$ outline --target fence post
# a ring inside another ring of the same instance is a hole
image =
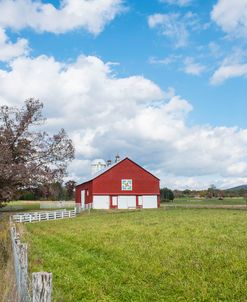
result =
[[[28,267],[27,248],[27,244],[20,244],[19,247],[19,252],[20,270],[20,287],[21,297],[21,301],[27,301],[28,297]]]
[[[19,233],[16,232],[14,241],[15,253],[15,257],[16,273],[18,297],[19,300],[21,300],[21,270],[20,253],[20,237]]]
[[[32,273],[32,279],[33,297],[33,301],[31,302],[51,302],[52,284],[52,273],[38,272],[40,273]]]

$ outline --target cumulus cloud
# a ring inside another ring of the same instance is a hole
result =
[[[31,97],[41,98],[45,105],[45,114],[47,118],[46,129],[53,132],[62,127],[66,129],[73,140],[76,150],[76,159],[69,168],[70,176],[78,181],[82,181],[88,176],[90,160],[96,157],[107,159],[119,152],[122,157],[127,156],[143,165],[161,178],[163,184],[184,187],[207,186],[213,182],[215,175],[219,178],[219,182],[225,178],[232,179],[236,178],[243,179],[247,172],[247,130],[234,128],[205,126],[207,125],[189,126],[188,117],[193,108],[189,101],[179,96],[171,89],[165,93],[153,82],[141,76],[119,77],[113,72],[112,66],[93,56],[81,56],[74,62],[67,64],[56,61],[53,57],[41,56],[33,59],[23,57],[15,59],[10,63],[9,70],[0,70],[0,104],[21,105],[24,99]]]
[[[211,84],[215,85],[219,85],[221,84],[228,79],[237,77],[246,76],[247,76],[247,63],[245,63],[246,58],[246,54],[240,49],[235,49],[232,54],[228,55],[221,63],[219,67],[213,74],[210,80]]]
[[[199,23],[196,15],[190,12],[189,12],[184,15],[179,14],[179,13],[157,14],[150,15],[148,18],[148,24],[151,29],[157,28],[161,35],[162,35],[174,41],[175,47],[178,48],[187,46],[189,38],[190,32],[191,30],[195,30],[199,29]]]
[[[160,2],[165,3],[172,5],[176,5],[181,7],[186,6],[190,4],[191,4],[192,0],[160,0]]]
[[[28,42],[26,39],[19,39],[15,42],[17,43],[12,43],[5,33],[5,30],[0,27],[0,61],[8,61],[16,57],[18,57],[22,55],[26,55],[29,51]]]
[[[184,72],[191,75],[197,75],[197,76],[201,74],[205,71],[206,67],[203,65],[194,61],[194,59],[190,57],[186,57],[184,61]]]
[[[212,20],[216,22],[222,29],[222,30],[228,34],[238,37],[242,36],[245,37],[247,36],[247,0],[231,0],[227,1],[223,0],[218,0],[218,1],[213,8],[211,15]]]
[[[40,1],[24,0],[2,0],[0,3],[0,26],[17,30],[25,28],[31,28],[37,31],[41,32],[64,33],[79,28],[83,28],[89,32],[95,34],[99,34],[107,23],[113,20],[116,16],[118,14],[124,10],[122,0],[64,0],[60,1],[60,7],[56,8],[52,3],[44,3]]]

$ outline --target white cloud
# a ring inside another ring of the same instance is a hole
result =
[[[181,187],[192,186],[207,186],[211,183],[223,184],[224,180],[244,179],[247,172],[247,130],[234,128],[205,126],[207,125],[190,126],[187,120],[189,114],[193,108],[189,102],[177,95],[171,90],[165,93],[151,81],[140,76],[135,76],[123,78],[117,77],[112,71],[112,67],[93,56],[86,57],[82,56],[70,64],[61,63],[50,57],[43,56],[32,59],[23,57],[11,61],[9,70],[0,70],[0,104],[21,105],[24,99],[31,97],[41,98],[45,105],[45,114],[48,118],[46,127],[48,131],[55,131],[63,126],[73,139],[76,149],[76,159],[70,167],[70,176],[81,182],[89,173],[89,160],[96,157],[107,159],[119,152],[122,157],[127,156],[143,165],[161,178],[163,184],[172,185]]]
[[[160,0],[160,2],[165,3],[172,5],[176,5],[181,7],[189,5],[194,0]]]
[[[161,187],[167,187],[173,189],[178,189],[176,188],[185,189],[190,189],[194,190],[207,189],[213,184],[219,189],[227,189],[235,187],[241,185],[246,185],[247,181],[247,177],[226,177],[224,178],[208,176],[202,177],[182,177],[178,176],[174,177],[169,175],[170,176],[166,178],[166,180],[161,182]]]
[[[222,30],[231,35],[238,37],[242,36],[247,37],[247,0],[218,0],[211,13],[212,20],[216,22],[222,29]]]
[[[211,84],[216,85],[222,84],[222,83],[228,79],[237,77],[246,76],[247,76],[247,65],[245,62],[246,54],[240,49],[235,49],[232,54],[226,57],[222,62],[217,70],[215,71],[210,80]]]
[[[8,61],[16,57],[18,57],[22,55],[26,55],[29,51],[28,42],[26,39],[18,39],[16,43],[12,43],[7,36],[5,32],[5,30],[0,27],[0,61]]]
[[[181,55],[171,55],[169,56],[168,56],[162,59],[157,59],[153,57],[151,57],[149,58],[149,62],[150,64],[154,64],[169,65],[176,62],[177,61],[181,58]]]
[[[41,1],[23,0],[0,0],[0,26],[17,30],[25,28],[31,28],[37,31],[42,32],[62,33],[79,28],[83,28],[91,33],[96,34],[100,33],[108,22],[112,21],[116,16],[118,14],[124,10],[122,0],[64,0],[60,2],[60,6],[58,9],[50,3],[42,3]]]
[[[191,75],[195,75],[197,76],[201,74],[206,70],[206,66],[199,63],[195,62],[194,58],[190,57],[187,57],[183,58],[183,56],[179,55],[171,55],[161,59],[157,59],[153,57],[150,58],[149,61],[150,64],[156,64],[165,65],[167,66],[176,63],[181,63],[184,65],[183,68],[179,68],[180,72],[181,70],[187,74]]]
[[[160,14],[153,14],[148,17],[148,24],[150,28],[157,28],[161,34],[170,39],[174,41],[176,47],[178,48],[187,46],[190,33],[191,30],[199,30],[199,23],[196,15],[190,12],[186,13],[188,14],[182,15],[178,13]]]
[[[196,63],[193,58],[189,57],[186,57],[184,61],[184,72],[188,74],[195,75],[199,75],[203,73],[205,71],[206,67],[203,65],[199,63]]]
[[[245,76],[247,76],[247,64],[232,64],[230,65],[223,65],[218,68],[214,73],[210,80],[211,84],[216,85],[222,84],[224,81],[230,78]]]

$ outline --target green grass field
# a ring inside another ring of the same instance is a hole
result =
[[[7,203],[5,207],[0,208],[0,212],[20,212],[39,211],[47,211],[59,209],[55,206],[53,207],[55,208],[49,207],[51,208],[41,208],[41,204],[53,203],[53,202],[54,201],[24,201],[20,200],[18,201],[12,201]],[[62,208],[65,208],[70,209],[74,207],[70,206],[65,206]],[[55,201],[54,204],[56,204],[56,202]]]
[[[1,208],[0,207],[0,212],[13,212],[24,211],[28,211],[39,210],[40,208],[40,201],[10,201],[12,202],[8,202],[5,207]]]
[[[245,199],[240,197],[241,198],[225,198],[221,200],[220,200],[217,198],[200,199],[190,198],[177,198],[171,203],[169,204],[188,205],[246,205],[246,201]]]
[[[160,209],[126,212],[91,212],[91,214],[83,214],[75,219],[44,222],[24,225],[24,238],[30,244],[29,257],[31,271],[48,271],[53,273],[53,301],[171,301],[175,302],[182,301],[218,301],[240,302],[247,301],[247,211],[220,210],[174,209],[165,211]]]

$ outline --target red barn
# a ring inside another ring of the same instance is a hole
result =
[[[155,176],[128,158],[124,158],[124,159],[100,171],[90,179],[76,187],[76,203],[83,208],[87,208],[91,207],[95,209],[112,209],[114,208],[119,209],[142,208],[155,208],[159,207],[160,201],[160,194],[159,179]]]

